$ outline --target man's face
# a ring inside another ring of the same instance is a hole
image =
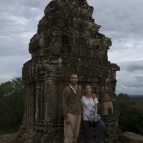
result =
[[[70,78],[70,83],[73,85],[77,84],[78,80],[78,78],[76,74],[72,74]]]

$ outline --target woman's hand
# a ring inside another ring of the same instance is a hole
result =
[[[93,122],[95,118],[93,115],[89,120],[91,122]]]

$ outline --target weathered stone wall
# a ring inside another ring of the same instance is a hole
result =
[[[100,102],[99,111],[106,125],[105,141],[114,141],[118,136],[117,116],[114,102],[116,98],[115,90],[116,84],[116,71],[121,69],[115,64],[109,62],[107,52],[112,43],[111,39],[98,32],[100,26],[94,23],[94,19],[92,17],[93,11],[93,7],[88,5],[86,1],[78,0],[52,0],[46,7],[44,12],[45,14],[43,18],[39,22],[37,32],[31,39],[29,45],[29,51],[33,58],[24,64],[22,76],[25,83],[26,93],[26,98],[25,113],[24,124],[22,130],[36,137],[44,143],[48,141],[49,143],[54,141],[56,136],[58,142],[60,140],[59,137],[61,137],[63,132],[63,120],[61,106],[61,96],[64,86],[68,84],[69,80],[69,76],[72,72],[78,74],[80,86],[90,83]]]

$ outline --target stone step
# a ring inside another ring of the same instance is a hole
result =
[[[3,141],[10,140],[14,140],[16,138],[17,134],[18,133],[15,133],[11,134],[6,134],[0,135],[0,140]]]

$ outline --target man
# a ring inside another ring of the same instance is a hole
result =
[[[69,85],[63,90],[62,97],[62,104],[64,120],[64,143],[76,143],[79,133],[81,120],[81,116],[82,110],[81,103],[80,99],[82,96],[83,95],[81,86],[77,85],[78,79],[77,75],[75,74],[71,74],[70,77],[70,85]]]

